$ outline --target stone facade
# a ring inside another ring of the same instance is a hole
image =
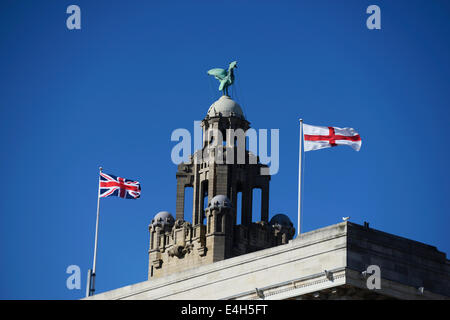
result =
[[[269,189],[270,175],[264,174],[268,167],[260,163],[258,158],[247,149],[245,133],[250,127],[250,123],[246,120],[239,105],[229,97],[223,96],[213,104],[202,122],[203,146],[190,157],[190,163],[179,164],[177,174],[176,217],[174,221],[162,224],[154,219],[149,227],[150,235],[149,264],[149,279],[163,276],[248,253],[286,243],[293,237],[295,230],[287,217],[269,222]],[[189,187],[193,188],[192,222],[185,221],[185,190]],[[253,191],[261,188],[261,211],[253,223],[252,200]],[[237,208],[239,192],[242,196],[242,206]],[[220,203],[213,203],[217,196],[221,199]],[[240,211],[241,223],[238,224],[238,211]]]
[[[446,257],[445,253],[438,251],[435,247],[376,230],[347,221],[334,225],[305,233],[283,245],[261,250],[174,273],[93,296],[87,299],[178,299],[185,300],[208,299],[244,300],[321,299],[343,300],[354,299],[450,299],[450,262]],[[380,267],[381,284],[380,289],[368,289],[365,272],[369,266],[375,264]]]

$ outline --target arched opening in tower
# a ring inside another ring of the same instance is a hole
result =
[[[191,186],[187,186],[185,187],[184,208],[184,220],[189,222],[192,223],[193,221],[192,212],[193,214],[193,196],[194,198],[193,191],[193,187]]]
[[[237,194],[237,199],[236,208],[236,225],[240,225],[241,224],[242,216],[242,193],[240,190]]]
[[[206,220],[205,211],[208,206],[208,180],[204,180],[201,184],[201,214],[200,223],[205,224],[206,224]]]
[[[252,222],[256,222],[261,220],[261,206],[262,196],[262,192],[261,188],[253,188],[252,191]]]

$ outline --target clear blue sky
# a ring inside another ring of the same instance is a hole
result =
[[[96,288],[100,292],[147,280],[149,234],[147,227],[155,213],[164,209],[175,213],[176,167],[171,161],[170,152],[175,143],[170,141],[171,132],[178,127],[193,130],[193,121],[203,119],[211,103],[218,98],[217,83],[205,74],[209,68],[226,66],[231,60],[238,60],[236,98],[254,128],[280,128],[280,171],[271,179],[270,214],[287,213],[296,224],[298,147],[298,117],[313,125],[353,127],[360,133],[363,143],[359,154],[347,146],[310,152],[305,156],[303,232],[340,222],[343,216],[351,216],[351,221],[362,224],[366,220],[374,228],[436,246],[442,251],[450,253],[449,151],[450,81],[450,4],[447,0],[413,1],[185,1],[60,1],[2,0],[0,6],[0,170],[3,182],[0,186],[0,298],[33,299],[77,299],[83,297],[87,271],[92,265],[95,223],[98,165],[113,174],[139,180],[143,186],[140,200],[102,199]],[[79,4],[82,14],[82,30],[72,32],[66,28],[66,7],[71,4]],[[366,7],[375,3],[381,7],[382,30],[369,31],[366,27]],[[74,263],[82,269],[82,290],[67,290],[65,269]]]

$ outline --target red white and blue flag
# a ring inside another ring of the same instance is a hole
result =
[[[117,196],[122,198],[131,199],[136,199],[140,197],[141,190],[140,183],[137,181],[114,176],[114,175],[103,173],[105,172],[100,172],[99,191],[99,197],[103,198],[110,196]]]
[[[347,128],[314,126],[306,124],[303,124],[304,146],[304,151],[309,151],[321,149],[323,148],[334,147],[338,145],[347,145],[351,147],[356,151],[360,150],[362,142],[360,136],[356,130],[352,128]]]

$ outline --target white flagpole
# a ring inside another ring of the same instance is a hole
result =
[[[298,186],[298,233],[296,234],[300,235],[301,231],[301,203],[301,186],[302,178],[301,180],[302,170],[302,154],[303,128],[303,119],[299,119],[300,123],[300,129],[299,150],[299,170],[298,179],[299,177]]]
[[[88,292],[89,296],[93,294],[95,292],[95,288],[96,266],[96,261],[97,251],[98,239],[99,219],[100,197],[100,174],[102,171],[102,167],[99,167],[99,176],[98,195],[97,208],[96,225],[95,242],[94,251],[93,266],[92,273],[88,273],[90,274],[90,276],[88,280]]]

